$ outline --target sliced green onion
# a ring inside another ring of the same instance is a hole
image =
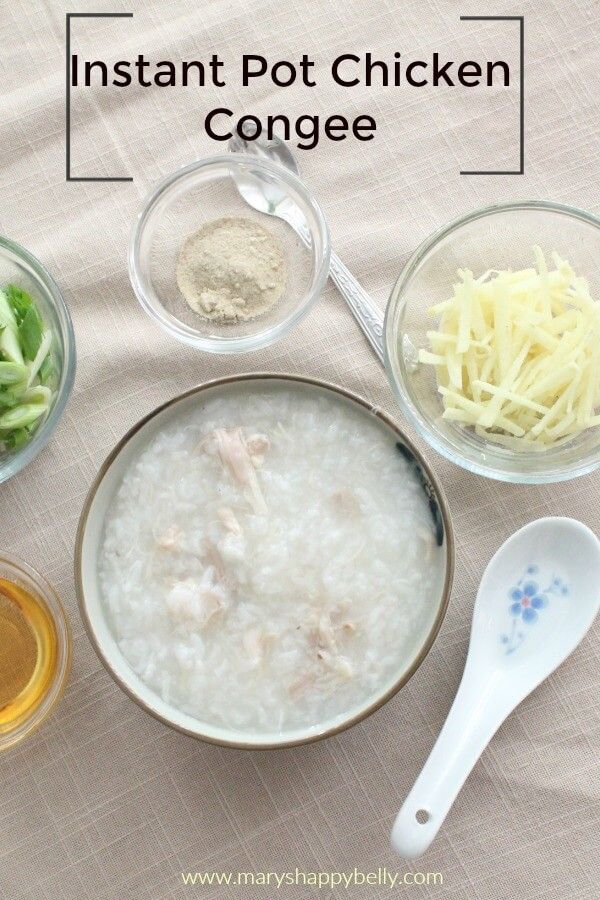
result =
[[[14,315],[17,327],[21,325],[28,311],[33,308],[37,311],[34,301],[30,295],[25,290],[18,286],[10,283],[6,288],[5,292],[7,301]]]
[[[29,367],[29,376],[27,384],[28,388],[32,384],[50,349],[52,341],[52,332],[48,330],[44,332],[39,348],[33,361]]]
[[[29,372],[26,366],[13,362],[0,362],[0,385],[13,385],[22,382],[26,382]]]
[[[6,409],[11,408],[21,403],[23,392],[22,385],[18,395],[13,386],[0,389],[0,413]]]
[[[47,411],[47,406],[39,403],[29,403],[20,405],[6,411],[0,415],[0,430],[10,430],[24,428],[31,424]]]
[[[12,431],[4,438],[4,442],[9,450],[16,450],[25,445],[30,437],[30,430],[27,428],[20,428]]]
[[[11,328],[15,333],[17,330],[17,322],[15,316],[8,299],[7,294],[0,290],[0,326],[5,326]]]
[[[42,403],[49,406],[54,394],[51,389],[41,384],[30,388],[24,392],[21,399],[23,403]]]
[[[19,336],[24,357],[30,360],[34,359],[42,341],[42,321],[36,307],[32,304],[27,310],[19,327]]]
[[[10,284],[4,291],[0,290],[0,453],[17,450],[25,444],[46,415],[54,399],[54,388],[56,384],[56,366],[51,353],[53,336],[50,330],[44,330],[44,323],[36,303],[30,294],[18,285]]]
[[[24,360],[19,343],[17,333],[10,325],[5,325],[0,334],[0,354],[4,356],[7,360],[20,365],[24,365]]]
[[[39,370],[38,376],[40,381],[44,386],[56,380],[56,369],[51,355],[49,353],[46,357]]]

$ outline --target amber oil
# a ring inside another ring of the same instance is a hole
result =
[[[34,712],[48,692],[53,681],[57,664],[58,652],[58,636],[54,621],[44,601],[29,590],[10,580],[0,577],[0,735],[6,735],[16,728]]]

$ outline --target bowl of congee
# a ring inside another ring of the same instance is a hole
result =
[[[132,428],[106,459],[90,491],[80,519],[76,549],[76,586],[85,626],[100,658],[119,685],[146,710],[170,726],[207,741],[246,748],[273,748],[309,742],[334,734],[366,717],[393,696],[415,672],[434,642],[449,602],[454,562],[454,542],[447,505],[439,485],[419,451],[383,412],[346,390],[308,378],[274,374],[252,374],[210,381],[164,404]]]

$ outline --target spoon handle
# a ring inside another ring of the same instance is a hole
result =
[[[383,314],[370,297],[336,254],[332,252],[330,262],[330,275],[349,307],[381,363],[384,361],[383,342]]]
[[[384,317],[382,312],[341,260],[336,253],[332,251],[330,257],[330,267],[329,274],[346,302],[380,362],[384,364],[383,336]],[[284,217],[296,231],[306,245],[310,246],[310,233],[305,224],[295,216]]]
[[[394,824],[391,838],[393,846],[402,857],[410,859],[420,856],[431,844],[462,786],[485,747],[511,709],[504,706],[501,690],[497,691],[494,681],[484,683],[467,673],[468,665],[458,692],[442,730],[424,767],[399,812]]]

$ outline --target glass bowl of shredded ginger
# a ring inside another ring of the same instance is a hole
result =
[[[75,370],[75,342],[70,316],[57,284],[37,259],[22,247],[0,236],[0,483],[24,468],[40,451],[50,439],[63,413],[73,385]]]
[[[600,220],[589,212],[549,202],[532,201],[491,206],[474,212],[445,227],[424,242],[410,258],[393,289],[386,316],[385,333],[386,370],[401,407],[418,431],[440,454],[468,470],[495,479],[518,483],[541,483],[565,480],[594,471],[600,464]]]
[[[280,339],[305,315],[324,287],[329,269],[329,237],[323,214],[303,183],[293,174],[268,160],[242,155],[230,154],[201,159],[168,176],[150,192],[134,225],[129,250],[129,270],[132,286],[143,308],[165,331],[186,344],[214,353],[237,353],[257,349]],[[239,188],[256,189],[273,201],[261,213],[243,201]]]

